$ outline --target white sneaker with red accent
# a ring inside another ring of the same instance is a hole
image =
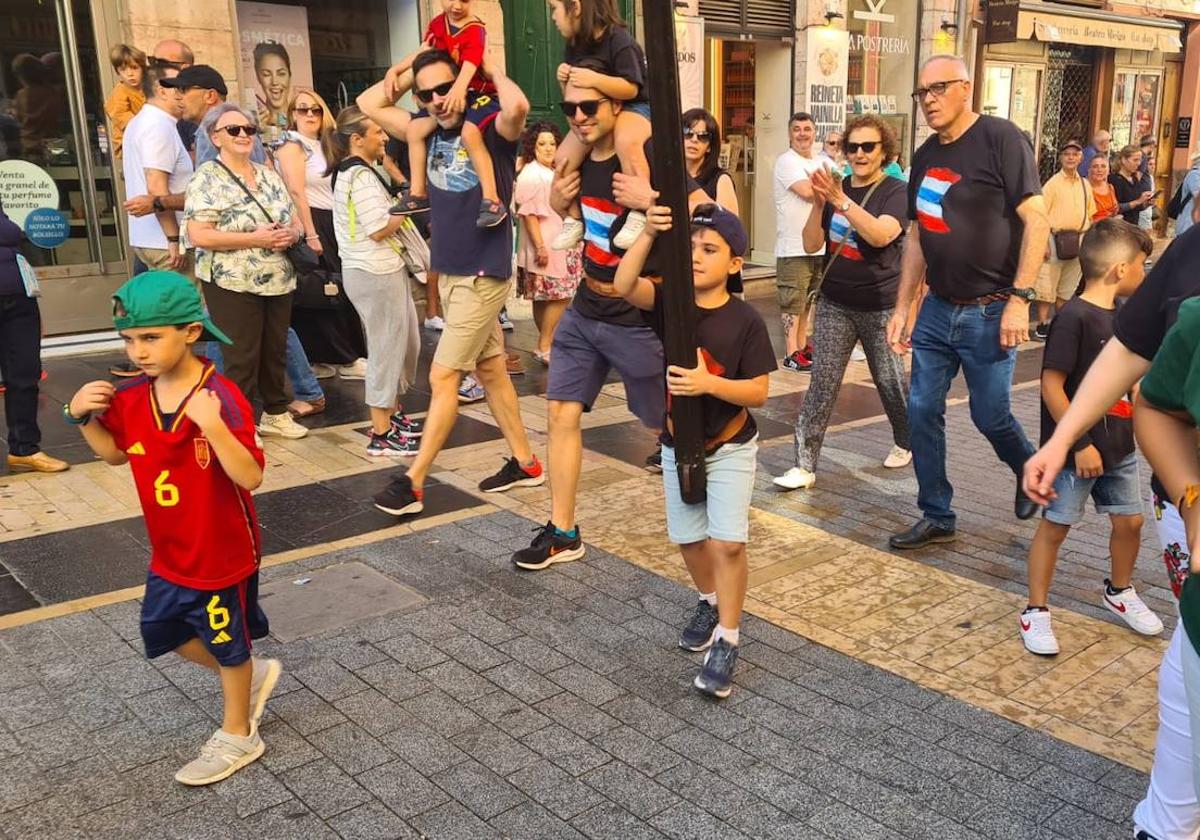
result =
[[[1056,655],[1060,652],[1059,644],[1052,628],[1051,615],[1050,610],[1033,610],[1019,614],[1019,622],[1022,640],[1026,649],[1033,653],[1045,656]]]
[[[1156,614],[1145,605],[1132,586],[1114,594],[1109,591],[1110,582],[1106,579],[1102,595],[1104,605],[1132,628],[1137,633],[1150,636],[1159,635],[1163,632],[1164,626]]]

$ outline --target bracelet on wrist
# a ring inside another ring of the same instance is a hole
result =
[[[63,403],[62,412],[64,420],[70,425],[80,426],[85,425],[89,422],[92,416],[90,412],[86,413],[80,418],[76,418],[70,411],[70,403]]]
[[[1176,505],[1178,511],[1182,516],[1185,510],[1192,507],[1200,496],[1200,484],[1188,484]]]

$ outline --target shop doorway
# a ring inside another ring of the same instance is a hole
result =
[[[1096,48],[1071,45],[1050,46],[1042,99],[1045,115],[1037,145],[1040,178],[1044,183],[1059,169],[1058,152],[1063,142],[1073,139],[1085,144],[1089,142],[1088,131],[1091,124],[1093,79],[1098,58]]]

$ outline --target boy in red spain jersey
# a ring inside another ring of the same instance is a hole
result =
[[[186,277],[171,271],[150,271],[134,277],[114,293],[114,322],[124,341],[129,358],[142,374],[115,386],[106,380],[87,383],[62,410],[67,422],[78,426],[91,449],[109,465],[130,464],[153,550],[141,613],[141,630],[148,658],[172,651],[219,674],[223,695],[223,723],[194,759],[177,772],[175,780],[188,785],[207,785],[225,778],[264,754],[257,724],[282,671],[279,661],[251,658],[251,639],[266,636],[269,623],[256,602],[261,539],[250,493],[262,482],[264,457],[249,404],[237,387],[191,351],[198,339],[232,343],[207,317],[199,293]]]
[[[418,53],[429,49],[447,51],[460,69],[455,80],[428,91],[413,88],[413,94],[423,108],[415,115],[406,138],[410,160],[410,190],[393,211],[402,214],[429,211],[428,139],[438,127],[437,117],[441,112],[466,113],[461,128],[462,145],[479,180],[482,198],[477,220],[477,227],[490,228],[501,224],[507,216],[507,207],[500,201],[494,166],[482,133],[500,112],[496,86],[483,72],[487,36],[485,23],[471,13],[471,0],[442,0],[443,13],[431,19],[419,50],[389,70],[388,80],[394,90],[399,76],[411,63]],[[436,179],[452,178],[462,170],[463,161],[435,160],[432,168]]]

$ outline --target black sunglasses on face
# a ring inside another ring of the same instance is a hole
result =
[[[686,128],[682,130],[684,139],[694,139],[700,142],[710,142],[712,135],[708,131],[697,131],[690,128]]]
[[[582,111],[585,117],[590,118],[595,116],[598,112],[600,104],[608,100],[606,97],[593,100],[587,100],[578,102],[564,101],[559,103],[559,107],[565,116],[570,119],[575,118],[577,111]]]
[[[435,96],[446,97],[454,86],[454,81],[450,80],[427,90],[414,90],[414,96],[421,102],[427,104],[431,103]]]
[[[881,141],[865,141],[860,143],[852,142],[846,142],[844,147],[848,154],[855,154],[861,149],[864,153],[869,154],[873,153]]]
[[[293,109],[293,112],[298,115],[306,115],[314,117],[319,117],[323,115],[324,110],[320,105],[308,107],[298,106]]]
[[[230,125],[218,128],[217,130],[227,132],[232,137],[239,137],[243,132],[249,137],[254,137],[258,132],[258,127],[251,125]]]

